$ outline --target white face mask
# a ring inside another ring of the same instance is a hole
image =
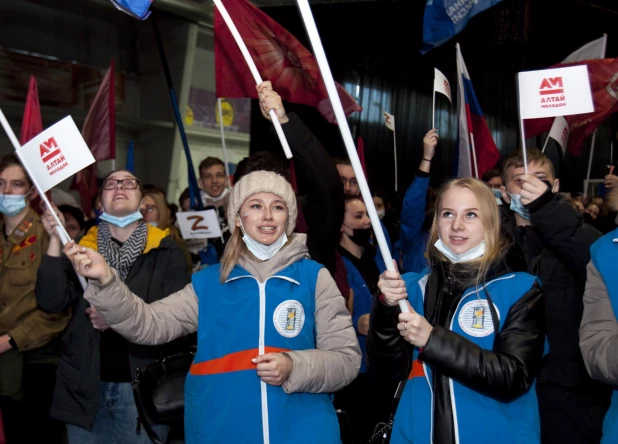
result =
[[[385,210],[383,209],[381,210],[377,210],[377,213],[380,220],[382,220],[384,218],[385,214]]]
[[[258,242],[251,238],[245,231],[241,220],[240,227],[243,233],[243,241],[251,253],[258,259],[264,261],[271,258],[284,246],[288,239],[285,231],[272,245],[265,245]]]
[[[478,245],[460,254],[454,252],[439,238],[434,245],[450,262],[454,264],[473,260],[483,256],[485,251],[485,240],[481,241]]]

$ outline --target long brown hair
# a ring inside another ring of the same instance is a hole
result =
[[[159,192],[154,190],[150,190],[145,193],[143,197],[149,196],[154,200],[159,214],[159,219],[157,222],[157,227],[163,230],[171,227],[171,217],[167,202],[163,194]]]
[[[484,230],[485,254],[480,258],[461,264],[465,269],[476,273],[474,280],[477,287],[486,279],[488,272],[492,266],[503,258],[508,248],[508,241],[500,235],[500,213],[493,192],[482,182],[469,176],[452,180],[443,185],[437,193],[433,222],[429,234],[429,239],[427,247],[427,256],[431,264],[449,260],[433,246],[438,239],[438,219],[442,206],[442,201],[445,193],[454,188],[465,188],[470,190],[475,196]]]

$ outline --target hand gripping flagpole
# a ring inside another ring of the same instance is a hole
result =
[[[221,0],[213,0],[215,4],[235,40],[252,74],[257,85],[262,84],[262,79],[256,66],[249,52],[232,19],[226,9]],[[286,157],[289,159],[293,158],[289,145],[285,136],[279,120],[274,110],[272,108],[269,112],[271,119],[284,151]]]
[[[21,155],[21,146],[1,109],[0,110],[0,122],[11,142],[15,150],[15,154],[19,159],[24,170],[25,170],[33,185],[37,190],[41,198],[52,215],[56,223],[56,231],[62,244],[65,245],[71,240],[69,236],[55,211],[45,193],[40,186],[35,175],[31,171],[27,162],[24,161]],[[78,275],[82,288],[86,289],[86,282],[82,275]]]
[[[357,179],[363,199],[367,207],[368,212],[385,265],[389,271],[395,271],[395,268],[370,191],[354,143],[350,129],[330,70],[316,25],[307,0],[296,0],[299,9],[325,84],[342,136],[349,158]],[[402,312],[409,312],[405,301],[398,301]]]

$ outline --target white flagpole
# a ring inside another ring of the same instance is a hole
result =
[[[432,127],[430,128],[434,129],[435,127],[435,84],[433,90],[432,109]]]
[[[397,193],[398,189],[398,175],[397,158],[396,137],[396,125],[394,120],[393,123],[393,129],[394,149],[394,168],[395,186],[395,190]]]
[[[475,175],[478,180],[479,178],[479,174],[477,160],[475,145],[473,133],[471,132],[470,131],[470,136],[472,152],[472,156],[474,163],[475,171]]]
[[[550,136],[548,135],[542,149],[542,153],[544,153],[545,150],[547,145],[550,138]]]
[[[588,190],[591,171],[592,161],[594,153],[595,142],[596,140],[597,130],[595,130],[592,137],[590,154],[589,156],[589,160],[586,178],[585,185],[584,193],[584,197],[587,197],[587,194]]]
[[[36,177],[32,174],[28,165],[21,157],[21,146],[1,109],[0,110],[0,122],[11,142],[15,150],[15,154],[19,159],[23,168],[25,170],[33,185],[37,190],[41,198],[52,215],[55,220],[56,224],[55,228],[62,244],[65,245],[71,240],[59,218],[46,195],[43,191],[38,182]],[[86,282],[82,275],[78,275],[81,284],[85,290]]]
[[[262,79],[256,66],[248,50],[233,21],[227,11],[221,0],[213,0],[222,17],[226,23],[247,63],[257,85],[262,84]],[[288,159],[292,159],[292,154],[288,143],[283,132],[280,122],[276,115],[275,111],[271,109],[269,113],[285,154]]]
[[[230,174],[229,170],[227,153],[226,146],[224,131],[223,116],[222,109],[221,98],[218,98],[218,111],[219,115],[220,131],[222,147],[225,167],[226,175],[229,182],[230,178]]]
[[[347,152],[359,184],[360,191],[366,206],[379,247],[387,269],[395,272],[395,268],[369,188],[353,140],[329,66],[311,10],[307,0],[296,0],[319,67],[330,99]],[[406,301],[400,301],[399,306],[402,312],[409,312]]]
[[[521,148],[523,157],[524,168],[524,172],[527,176],[528,172],[527,158],[526,145],[525,134],[524,121],[521,116],[521,108],[519,86],[519,72],[516,77],[516,87],[518,110],[518,116],[520,127]]]

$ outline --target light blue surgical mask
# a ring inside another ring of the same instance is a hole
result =
[[[0,212],[6,216],[10,217],[18,215],[27,205],[26,199],[26,195],[0,194]]]
[[[100,217],[100,220],[121,228],[124,228],[132,223],[142,219],[143,217],[140,211],[138,210],[131,214],[124,216],[120,217],[111,215],[103,211]]]
[[[481,241],[478,245],[462,253],[458,254],[454,252],[439,238],[434,245],[450,262],[456,264],[462,262],[470,261],[476,259],[483,256],[485,251],[485,240]]]
[[[525,205],[521,203],[521,194],[511,194],[507,192],[511,198],[510,209],[520,216],[526,220],[531,221],[530,211],[523,206]]]
[[[241,229],[243,233],[243,241],[251,253],[258,259],[263,261],[267,260],[271,258],[284,246],[288,239],[285,231],[272,245],[265,245],[258,242],[251,238],[245,231],[241,220]]]
[[[501,200],[502,198],[501,190],[499,189],[492,189],[493,192],[496,198]]]

